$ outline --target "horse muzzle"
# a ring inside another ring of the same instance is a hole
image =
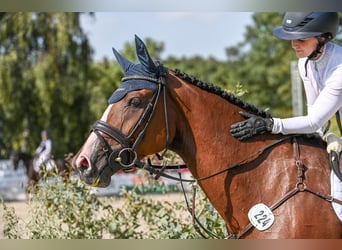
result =
[[[112,151],[107,158],[107,154],[103,154],[102,156],[92,160],[84,154],[79,154],[74,161],[74,165],[78,171],[80,177],[82,181],[89,185],[99,187],[107,187],[110,183],[112,175],[121,170],[125,172],[129,172],[133,170],[136,166],[141,166],[142,164],[137,158],[137,153],[133,149],[129,148],[121,148],[123,149]]]
[[[94,165],[86,155],[80,154],[76,159],[74,165],[75,165],[79,175],[81,181],[88,185],[96,187],[107,187],[110,183],[111,179],[111,175],[109,172],[109,168],[105,167],[106,166],[99,167],[99,168]],[[103,165],[102,161],[100,161],[101,165]]]

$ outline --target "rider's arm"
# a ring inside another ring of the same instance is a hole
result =
[[[305,116],[296,117],[284,119],[274,118],[274,123],[272,133],[292,134],[299,133],[313,133],[323,127],[326,122],[339,110],[342,108],[342,65],[335,70],[327,80],[325,88],[321,92],[313,103],[309,103],[308,114]],[[312,94],[314,96],[310,91],[308,95]],[[308,102],[312,102],[311,98]]]

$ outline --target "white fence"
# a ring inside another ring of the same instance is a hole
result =
[[[23,167],[19,167],[17,171],[14,171],[12,163],[10,160],[0,160],[0,197],[1,197],[5,200],[25,200],[26,198],[25,192],[25,188],[27,181],[26,171]]]

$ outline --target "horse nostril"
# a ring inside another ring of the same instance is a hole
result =
[[[82,168],[88,168],[89,167],[89,163],[88,160],[84,158],[81,163],[82,164],[80,164]]]
[[[85,167],[89,167],[89,163],[88,162],[86,159],[83,159],[82,163],[81,161],[81,166]]]

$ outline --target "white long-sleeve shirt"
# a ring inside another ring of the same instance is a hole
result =
[[[273,118],[274,122],[272,133],[293,134],[299,134],[319,132],[319,131],[330,118],[339,110],[342,115],[342,47],[332,43],[327,43],[319,59],[309,61],[307,67],[307,77],[305,74],[305,62],[307,58],[300,58],[298,64],[300,75],[303,81],[307,102],[307,115],[296,117],[283,119],[277,118]]]
[[[40,144],[36,150],[35,153],[35,155],[39,155],[39,158],[43,160],[44,161],[50,158],[51,153],[52,149],[52,143],[50,139],[45,139],[47,140],[42,140]]]

